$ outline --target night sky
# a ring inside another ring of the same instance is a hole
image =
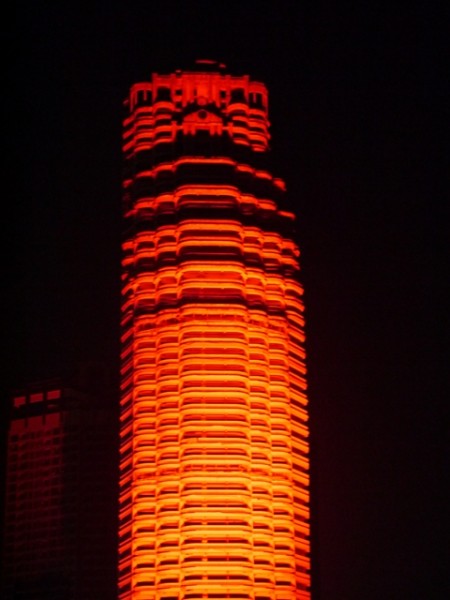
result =
[[[129,2],[17,4],[6,23],[8,72],[4,76],[4,151],[7,155],[2,207],[5,250],[3,285],[4,372],[2,376],[3,413],[10,390],[29,382],[61,375],[78,363],[99,359],[114,367],[118,362],[122,103],[132,83],[147,79],[152,72],[166,73],[192,66],[197,57],[223,61],[233,74],[248,74],[268,85],[272,128],[273,172],[287,181],[289,206],[296,212],[305,291],[312,452],[314,569],[316,600],[426,600],[447,598],[443,518],[449,511],[444,499],[447,402],[443,376],[448,345],[448,316],[443,309],[445,238],[448,198],[443,194],[443,116],[446,48],[441,26],[449,14],[427,2],[392,3],[390,9],[371,3],[276,2]]]

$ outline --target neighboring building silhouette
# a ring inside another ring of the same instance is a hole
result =
[[[222,64],[199,60],[193,70],[151,76],[150,80],[133,85],[125,105],[124,136],[124,208],[122,346],[120,540],[119,596],[121,600],[197,600],[234,598],[239,600],[310,599],[309,453],[302,292],[298,277],[298,251],[293,232],[294,215],[284,207],[285,184],[266,169],[269,133],[267,87],[246,76],[232,76]]]
[[[6,487],[2,577],[2,599],[7,600],[111,600],[116,597],[115,577],[117,558],[117,447],[117,394],[105,378],[105,371],[90,367],[83,370],[81,380],[68,384],[55,380],[31,384],[13,395],[7,441]]]

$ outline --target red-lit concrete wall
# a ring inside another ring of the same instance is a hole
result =
[[[303,320],[302,289],[298,279],[298,249],[292,238],[293,215],[277,206],[285,184],[257,165],[257,156],[268,149],[267,89],[260,83],[227,74],[220,65],[214,73],[206,62],[197,66],[197,71],[152,76],[151,81],[132,86],[124,124],[124,152],[125,156],[123,269],[120,534],[119,597],[123,600],[188,600],[238,598],[243,600],[310,599],[308,437]]]
[[[65,576],[68,570],[63,560],[67,555],[67,541],[64,536],[63,499],[64,478],[63,474],[64,462],[63,444],[64,426],[61,413],[57,412],[43,415],[34,415],[27,418],[13,419],[8,434],[8,451],[4,556],[6,573],[5,578],[17,585],[17,581],[34,581],[46,573],[60,573]],[[37,393],[30,396],[35,405],[42,403],[43,393]],[[60,395],[60,390],[52,390],[49,394]],[[18,404],[23,398],[19,397],[15,399]],[[9,592],[5,582],[5,595]]]

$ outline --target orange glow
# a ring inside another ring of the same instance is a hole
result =
[[[285,184],[257,166],[257,156],[268,149],[267,90],[263,84],[225,73],[221,65],[210,71],[204,60],[197,71],[152,76],[151,82],[133,85],[126,105],[129,113],[124,122],[124,204],[125,228],[122,269],[122,372],[120,537],[119,594],[120,600],[194,600],[235,598],[245,600],[289,600],[310,598],[309,455],[302,292],[299,277],[298,249],[292,238],[294,215],[278,208]]]

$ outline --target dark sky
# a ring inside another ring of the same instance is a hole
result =
[[[290,204],[297,214],[307,313],[307,336],[312,442],[314,569],[317,600],[426,600],[446,598],[442,518],[448,510],[444,500],[446,395],[443,374],[449,326],[441,302],[444,280],[444,245],[448,199],[443,192],[443,118],[446,45],[441,26],[449,16],[437,4],[408,2],[382,9],[380,3],[263,2],[166,2],[31,3],[15,6],[9,25],[4,118],[4,151],[7,155],[3,203],[4,277],[4,345],[6,356],[2,395],[5,403],[9,390],[32,380],[57,376],[78,362],[101,359],[116,365],[118,353],[121,136],[122,102],[131,84],[158,73],[191,66],[197,57],[223,61],[234,74],[248,74],[267,83],[271,102],[273,170],[287,181]]]

